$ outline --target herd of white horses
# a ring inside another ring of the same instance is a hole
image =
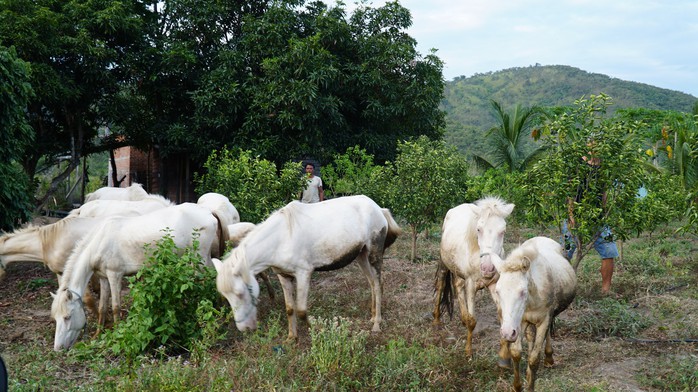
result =
[[[54,349],[58,351],[72,347],[87,324],[86,308],[95,309],[87,284],[99,282],[98,326],[105,325],[110,297],[114,323],[120,318],[122,277],[135,274],[143,265],[146,257],[145,247],[169,233],[180,250],[191,245],[196,236],[202,261],[217,270],[217,289],[233,308],[236,327],[242,331],[257,328],[257,307],[260,290],[257,279],[271,268],[279,280],[284,294],[289,341],[296,340],[298,319],[306,320],[309,285],[313,271],[340,269],[355,261],[370,284],[372,331],[380,332],[382,293],[381,269],[384,252],[402,232],[388,209],[382,208],[367,196],[347,196],[307,205],[295,201],[278,210],[261,223],[241,222],[238,212],[225,195],[206,193],[195,203],[175,204],[160,196],[149,194],[137,183],[127,188],[102,188],[87,196],[84,204],[56,223],[24,228],[0,236],[0,278],[4,277],[6,265],[19,261],[41,262],[58,275],[59,287],[53,298],[51,313],[56,322]],[[515,206],[495,197],[487,197],[472,203],[461,204],[448,211],[442,226],[441,257],[435,285],[434,322],[439,325],[443,310],[452,313],[454,302],[458,303],[461,320],[467,331],[465,354],[472,358],[472,337],[476,324],[475,293],[487,287],[497,307],[501,336],[498,366],[514,369],[514,390],[521,391],[520,362],[524,335],[528,343],[527,390],[534,390],[536,375],[543,352],[545,365],[553,365],[551,333],[554,317],[566,308],[575,297],[576,277],[559,244],[550,238],[538,237],[527,240],[506,256],[503,247],[507,219]],[[225,248],[232,245],[234,249],[226,255]]]

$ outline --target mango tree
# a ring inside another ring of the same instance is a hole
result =
[[[387,162],[385,166],[377,168],[374,172],[370,193],[378,203],[391,209],[392,213],[409,224],[412,237],[411,260],[417,260],[416,249],[417,235],[430,225],[441,221],[447,210],[465,201],[468,165],[464,157],[452,147],[446,147],[443,142],[430,140],[423,135],[414,141],[398,142],[398,154],[394,162]]]
[[[661,196],[667,188],[653,189],[652,185],[663,182],[648,181],[656,172],[646,170],[645,157],[641,138],[636,137],[643,124],[639,122],[623,121],[605,116],[606,110],[611,103],[611,97],[601,94],[577,100],[573,108],[555,116],[542,127],[542,139],[548,150],[529,172],[524,188],[530,197],[531,215],[533,222],[546,225],[558,224],[561,229],[563,221],[567,220],[577,247],[576,259],[572,262],[576,270],[584,256],[592,249],[602,227],[608,225],[612,230],[616,239],[625,239],[639,227],[650,229],[642,221],[662,214],[655,207],[663,202],[646,203],[643,211],[635,206],[643,200],[637,193],[644,184],[649,194]]]

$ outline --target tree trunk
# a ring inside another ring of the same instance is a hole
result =
[[[412,238],[411,257],[411,261],[415,262],[416,258],[416,250],[417,236],[418,234],[416,225],[410,225],[410,226],[412,230]]]

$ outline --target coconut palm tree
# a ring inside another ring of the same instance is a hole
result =
[[[478,167],[486,169],[504,166],[509,171],[522,171],[543,152],[544,147],[540,146],[531,147],[527,142],[532,129],[536,125],[536,121],[542,112],[538,106],[526,107],[517,104],[512,113],[506,112],[498,101],[490,100],[496,117],[497,125],[487,131],[486,136],[488,138],[489,150],[486,157],[476,154],[474,158]]]

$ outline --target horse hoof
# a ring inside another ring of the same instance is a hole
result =
[[[511,359],[500,359],[502,358],[498,359],[497,365],[499,368],[508,370],[512,368],[512,363]]]

